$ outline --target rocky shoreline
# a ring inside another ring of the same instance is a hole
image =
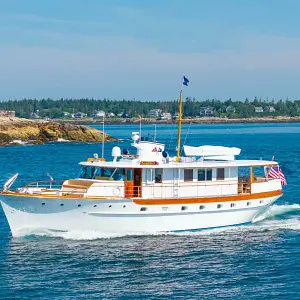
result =
[[[103,133],[99,130],[82,125],[78,125],[67,123],[56,122],[52,121],[32,120],[18,118],[0,117],[0,146],[15,145],[30,143],[31,144],[41,144],[47,142],[55,141],[59,142],[63,141],[96,142],[102,142],[103,137]],[[105,142],[112,141],[116,141],[116,139],[106,134],[104,136]]]

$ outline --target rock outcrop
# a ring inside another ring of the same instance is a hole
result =
[[[103,138],[103,133],[96,129],[81,125],[76,125],[64,123],[60,123],[51,121],[33,120],[5,117],[0,117],[0,145],[7,145],[21,142],[38,143],[42,143],[52,141],[58,141],[62,140],[86,142],[101,142]],[[105,133],[104,138],[105,142],[117,140]]]

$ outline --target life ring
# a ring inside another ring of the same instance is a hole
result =
[[[120,188],[116,187],[118,188],[114,188],[113,190],[113,194],[116,196],[120,195]]]

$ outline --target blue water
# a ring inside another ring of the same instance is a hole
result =
[[[273,154],[280,163],[289,183],[284,189],[284,196],[262,216],[260,221],[252,225],[201,231],[202,232],[162,234],[143,236],[132,235],[122,236],[107,236],[99,232],[78,232],[58,233],[42,232],[38,234],[16,238],[12,238],[2,211],[0,213],[0,299],[57,299],[150,298],[221,299],[300,299],[300,196],[300,124],[253,124],[249,125],[183,125],[183,139],[190,145],[217,145],[234,146],[242,148],[241,158],[270,159]],[[48,172],[56,179],[76,176],[78,169],[77,163],[96,153],[101,154],[101,144],[61,143],[50,143],[43,145],[7,147],[0,147],[0,162],[1,170],[0,185],[16,172],[20,173],[16,186],[40,179],[48,179],[44,173]],[[132,131],[139,131],[139,127],[130,125],[106,126],[107,132],[125,141],[105,144],[106,156],[110,156],[111,148],[117,144],[125,148],[130,147],[128,139]],[[157,140],[165,143],[170,153],[174,153],[176,136],[176,127],[169,125],[160,125],[156,131]],[[143,130],[144,134],[154,135],[154,125],[144,125]]]

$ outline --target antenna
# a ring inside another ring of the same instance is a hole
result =
[[[139,115],[140,127],[140,131],[139,133],[140,137],[140,141],[142,138],[142,115]]]
[[[98,115],[101,117],[101,115],[103,119],[102,120],[102,158],[104,158],[104,149],[105,133],[105,129],[104,125],[105,113],[104,111],[99,111]]]

